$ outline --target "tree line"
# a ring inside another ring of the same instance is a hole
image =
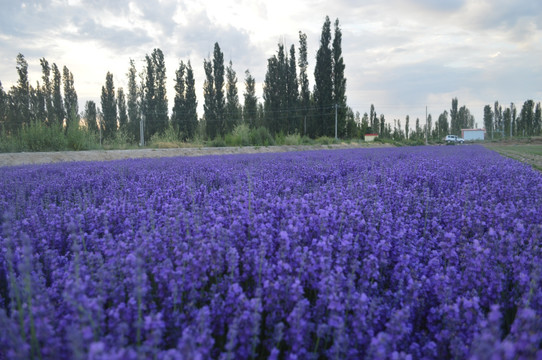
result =
[[[219,44],[215,42],[212,57],[203,60],[205,77],[203,88],[203,115],[198,117],[198,102],[192,63],[180,61],[175,72],[173,108],[169,114],[166,84],[166,66],[163,52],[157,48],[145,56],[143,68],[139,73],[134,61],[130,59],[127,75],[127,89],[115,88],[112,73],[107,72],[101,94],[99,107],[94,101],[86,101],[83,112],[79,115],[78,100],[73,75],[65,65],[62,70],[55,63],[51,64],[44,58],[40,59],[42,82],[32,86],[28,78],[28,65],[22,53],[17,56],[18,83],[6,93],[0,81],[0,130],[3,136],[10,136],[37,123],[67,132],[71,126],[80,126],[106,140],[121,137],[131,143],[139,142],[142,134],[145,140],[171,129],[179,140],[189,141],[197,137],[212,140],[232,133],[237,126],[243,125],[251,129],[261,129],[273,136],[296,134],[313,138],[322,137],[361,138],[368,133],[378,133],[379,137],[400,140],[442,139],[448,134],[460,135],[462,128],[474,128],[474,118],[466,106],[459,107],[457,98],[452,99],[451,109],[440,114],[434,122],[430,113],[422,126],[419,118],[412,122],[407,114],[403,126],[400,119],[386,121],[384,114],[378,116],[374,106],[362,116],[347,105],[345,67],[342,51],[342,34],[338,18],[333,24],[327,15],[322,28],[319,48],[316,53],[313,89],[309,85],[307,35],[299,31],[298,46],[279,43],[275,54],[267,59],[267,69],[263,83],[263,98],[261,102],[256,95],[255,79],[248,69],[244,72],[243,105],[238,90],[238,79],[231,60],[225,67],[224,56]],[[532,136],[541,134],[540,104],[528,99],[518,113],[514,104],[504,110],[496,101],[493,108],[487,104],[484,109],[484,126],[489,136]]]

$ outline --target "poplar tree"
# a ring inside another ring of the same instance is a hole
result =
[[[460,125],[459,127],[458,120],[458,99],[453,97],[452,102],[452,106],[450,112],[450,120],[451,134],[458,135],[459,135]]]
[[[297,130],[297,112],[299,101],[299,93],[296,66],[295,50],[295,46],[292,44],[290,48],[290,55],[286,65],[286,101],[285,105],[288,116],[287,128],[283,130],[289,134]]]
[[[225,132],[225,106],[224,83],[224,76],[225,72],[224,67],[224,59],[223,54],[217,42],[214,46],[213,65],[214,90],[215,102],[215,115],[217,123],[216,127],[217,131],[220,136],[224,136]]]
[[[181,136],[184,140],[186,137],[186,131],[184,121],[184,116],[186,111],[185,106],[185,64],[181,61],[178,68],[175,73],[175,81],[174,90],[175,88],[174,104],[171,117],[171,121],[172,125],[176,132],[178,136]]]
[[[445,110],[440,116],[439,114],[438,123],[437,121],[438,127],[438,139],[442,141],[444,137],[449,134],[449,129],[448,112]]]
[[[117,130],[117,105],[116,103],[113,76],[110,72],[107,72],[106,78],[106,82],[104,86],[102,86],[101,103],[101,107],[103,115],[103,123],[104,131],[103,135],[105,139],[109,139],[113,138]]]
[[[486,131],[490,133],[491,134],[491,138],[493,138],[493,112],[490,105],[486,105],[484,106],[483,117],[484,125],[486,129]]]
[[[44,95],[44,99],[46,112],[46,124],[50,125],[56,122],[55,117],[54,109],[52,100],[53,92],[51,80],[50,78],[51,70],[50,66],[48,62],[45,58],[41,58],[40,63],[42,70],[42,80],[43,82],[42,91]]]
[[[123,87],[119,87],[117,91],[117,100],[118,122],[118,126],[120,131],[125,132],[127,131],[128,125],[128,118],[126,100],[124,93]]]
[[[145,117],[145,122],[144,126],[145,132],[145,138],[149,139],[152,135],[163,132],[168,127],[168,108],[166,88],[166,70],[163,53],[160,49],[155,48],[150,56],[147,54],[145,58],[146,62],[146,67],[144,77],[143,91],[142,112]]]
[[[342,54],[342,32],[339,26],[339,21],[337,18],[334,25],[335,29],[332,47],[333,59],[332,70],[333,68],[333,101],[337,107],[337,113],[338,135],[340,137],[344,136],[347,106],[346,103],[346,80],[344,72],[345,70],[345,66]]]
[[[97,116],[97,111],[96,104],[94,101],[90,100],[88,101],[87,101],[85,105],[84,116],[86,122],[87,128],[91,133],[97,133],[98,131]]]
[[[284,90],[281,86],[279,58],[275,55],[268,60],[267,70],[263,87],[264,111],[265,121],[265,125],[270,132],[274,135],[280,130],[280,116],[282,95]],[[281,48],[279,44],[279,53]]]
[[[302,127],[304,135],[308,135],[306,130],[307,118],[310,108],[310,97],[309,82],[307,72],[308,67],[307,52],[307,35],[299,31],[299,57],[298,61],[299,71],[300,99],[300,104],[302,119]]]
[[[66,113],[66,132],[70,125],[78,125],[79,117],[78,99],[76,91],[74,85],[74,80],[73,75],[65,65],[63,68],[64,98],[64,106]]]
[[[7,94],[4,92],[3,87],[1,81],[0,82],[0,130],[0,134],[4,134],[6,130],[5,125],[6,127],[7,115]]]
[[[267,70],[264,83],[263,96],[264,102],[265,124],[269,131],[274,135],[280,132],[288,132],[289,122],[289,115],[293,108],[289,107],[289,99],[293,95],[298,96],[293,91],[294,84],[290,85],[293,89],[289,90],[288,72],[290,71],[292,63],[289,63],[288,58],[285,54],[283,44],[278,44],[277,54],[268,59]],[[292,73],[292,82],[295,81]],[[295,60],[293,66],[295,67]]]
[[[154,49],[152,56],[153,60],[155,74],[156,108],[156,124],[155,133],[163,133],[168,126],[168,104],[166,88],[166,70],[164,56],[160,49]]]
[[[128,133],[130,138],[135,139],[139,139],[140,135],[140,122],[139,97],[139,93],[136,78],[137,73],[134,62],[131,58],[130,61],[130,66],[127,74],[128,80],[127,109],[128,117]]]
[[[409,115],[406,116],[405,125],[405,139],[408,139],[409,137]]]
[[[18,75],[17,85],[11,89],[10,94],[11,100],[10,104],[11,108],[10,111],[12,115],[8,122],[10,131],[15,132],[19,130],[24,126],[30,124],[30,87],[28,79],[28,65],[26,60],[20,52],[16,58],[16,68]]]
[[[216,113],[214,79],[211,60],[204,59],[204,71],[206,76],[203,87],[204,93],[204,119],[206,128],[206,132],[207,138],[211,140],[215,138],[217,134],[217,122]]]
[[[226,69],[226,114],[224,124],[225,122],[225,133],[231,133],[236,125],[240,122],[241,116],[241,108],[239,103],[239,99],[237,85],[237,78],[236,73],[233,69],[231,59],[228,66]]]
[[[197,101],[195,83],[194,75],[192,67],[189,60],[186,68],[185,89],[185,110],[186,134],[187,138],[192,139],[195,137],[198,126],[197,105]]]
[[[30,108],[31,118],[33,121],[40,122],[44,125],[46,122],[47,114],[46,110],[44,90],[37,80],[35,88],[30,87]]]
[[[204,116],[206,124],[206,134],[209,139],[213,139],[218,136],[223,136],[225,132],[225,122],[224,124],[226,105],[224,91],[224,67],[223,54],[220,49],[219,44],[215,42],[213,55],[213,59],[204,59],[204,68],[206,79],[204,83]]]
[[[538,136],[542,134],[542,115],[541,102],[537,102],[534,114],[534,119],[533,134],[534,136]]]
[[[52,100],[54,116],[54,124],[61,127],[63,126],[65,115],[61,91],[61,82],[62,84],[61,74],[59,69],[55,63],[53,63],[52,68],[53,77],[52,94]]]
[[[334,121],[332,116],[333,96],[332,52],[330,47],[331,41],[331,24],[328,16],[326,16],[321,35],[320,44],[316,57],[316,63],[314,72],[315,84],[313,93],[315,104],[315,136],[332,136],[334,129]]]
[[[257,124],[257,115],[258,107],[256,94],[255,87],[255,80],[248,69],[245,72],[245,87],[244,98],[243,117],[244,121],[251,129],[255,128],[260,124]]]

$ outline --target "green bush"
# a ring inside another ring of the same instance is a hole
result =
[[[252,145],[257,146],[271,146],[275,144],[275,142],[271,134],[267,128],[265,127],[259,127],[250,131],[250,141]]]
[[[302,144],[302,140],[301,136],[297,133],[293,133],[295,134],[290,134],[284,137],[284,140],[283,145],[300,145]]]
[[[164,131],[155,134],[151,136],[147,143],[151,147],[164,148],[181,147],[181,141],[178,133],[174,127],[170,124]],[[129,141],[127,134],[126,137],[118,139],[117,147],[122,144],[127,144]],[[118,133],[123,133],[119,131]]]
[[[241,124],[236,126],[231,134],[227,134],[224,139],[227,146],[246,146],[250,145],[250,130],[248,126],[244,124]]]
[[[22,128],[19,133],[18,136],[20,140],[20,147],[17,151],[59,151],[67,148],[67,140],[62,127],[53,125],[52,126],[48,126],[40,122],[33,122],[30,126]]]
[[[210,148],[211,147],[225,147],[226,145],[225,139],[220,136],[218,136],[209,143]]]
[[[315,140],[316,144],[325,145],[335,144],[339,143],[339,140],[331,137],[325,136],[321,136],[323,137],[320,137]]]
[[[68,128],[66,132],[66,145],[67,149],[72,150],[83,150],[94,149],[99,147],[99,136],[85,128],[81,127],[78,123],[72,123]]]

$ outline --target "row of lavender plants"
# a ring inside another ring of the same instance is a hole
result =
[[[525,165],[478,146],[341,150],[191,158],[176,158],[59,164],[0,168],[0,358],[177,359],[225,359],[270,358],[274,359],[371,358],[417,359],[470,358],[542,358],[542,175]]]

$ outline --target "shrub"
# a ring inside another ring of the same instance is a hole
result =
[[[259,127],[250,131],[250,136],[251,144],[255,146],[270,146],[275,144],[275,142],[271,134],[267,128],[265,127]]]

